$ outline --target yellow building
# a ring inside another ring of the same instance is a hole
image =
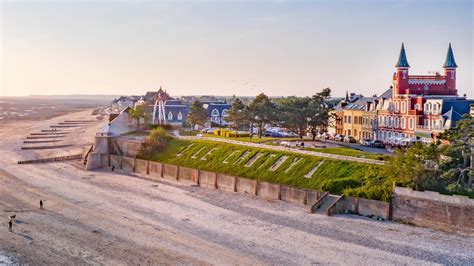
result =
[[[358,141],[365,138],[372,139],[374,138],[375,134],[374,132],[376,120],[376,113],[374,101],[377,98],[373,97],[362,97],[352,103],[349,103],[343,107],[343,134],[347,136],[352,136]]]

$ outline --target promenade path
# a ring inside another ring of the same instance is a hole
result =
[[[278,151],[290,152],[307,155],[321,157],[330,159],[347,161],[363,163],[379,165],[385,165],[384,161],[377,160],[364,158],[360,158],[351,156],[339,155],[332,154],[313,151],[299,149],[282,146],[277,146],[260,143],[255,143],[240,141],[233,140],[222,138],[208,137],[186,136],[182,136],[174,130],[174,135],[182,139],[193,140],[210,140],[212,141],[238,145],[252,147],[257,148],[261,148]]]

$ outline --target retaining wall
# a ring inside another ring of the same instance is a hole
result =
[[[133,172],[135,168],[135,158],[125,157],[126,156],[122,157],[122,169]]]
[[[179,167],[178,175],[178,179],[181,180],[190,180],[196,183],[197,183],[198,180],[199,170],[190,168],[183,167]]]
[[[289,202],[300,204],[307,204],[308,191],[307,190],[298,188],[281,185],[281,200],[288,202]]]
[[[110,165],[110,158],[109,154],[101,154],[100,159],[100,166],[103,167],[109,167]]]
[[[148,165],[149,161],[140,159],[136,159],[135,162],[135,172],[137,172],[143,174],[148,174]]]
[[[162,171],[162,175],[164,178],[177,180],[178,178],[178,166],[174,165],[164,164],[162,164],[163,169]]]
[[[202,170],[200,172],[199,181],[199,185],[203,187],[212,188],[217,188],[217,175],[216,173]]]
[[[280,185],[278,184],[274,184],[266,182],[258,182],[257,187],[257,195],[265,199],[272,200],[280,200]]]
[[[257,193],[257,180],[248,179],[246,178],[238,177],[236,181],[236,192],[242,193],[246,193],[254,195],[258,194]]]
[[[327,211],[331,215],[335,214],[350,213],[356,214],[364,216],[375,216],[381,218],[385,220],[390,220],[390,203],[380,201],[344,196],[336,202],[334,206],[333,206]]]
[[[122,156],[114,155],[110,155],[110,166],[113,167],[117,168],[118,169],[122,169]]]
[[[465,235],[474,236],[474,200],[464,196],[452,196],[442,195],[436,192],[427,191],[423,192],[415,191],[407,188],[395,187],[393,195],[392,205],[393,207],[392,216],[393,220],[450,232],[460,233]]]
[[[237,177],[218,173],[216,177],[217,179],[217,188],[228,192],[236,192],[236,187]]]
[[[149,177],[152,178],[162,178],[162,163],[149,161]]]
[[[432,192],[419,192],[404,188],[395,188],[392,202],[393,210],[391,203],[352,197],[341,197],[328,211],[328,215],[348,212],[368,216],[376,216],[387,220],[392,219],[404,222],[446,231],[459,233],[474,236],[474,200],[461,196],[447,196]],[[149,161],[114,155],[108,155],[91,152],[89,156],[87,169],[93,169],[109,165],[121,169],[123,164],[123,170],[139,172],[143,174],[147,174],[149,178],[156,179],[166,178],[173,179],[191,180],[200,186],[234,192],[250,194],[271,200],[281,200],[293,203],[313,206],[326,192],[317,191],[276,184],[195,169]]]

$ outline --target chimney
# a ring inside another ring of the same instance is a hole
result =
[[[379,100],[375,99],[374,102],[374,110],[376,110],[378,106]]]
[[[367,101],[366,104],[366,111],[370,111],[371,104],[372,102],[371,101]]]

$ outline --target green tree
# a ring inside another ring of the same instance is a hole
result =
[[[261,92],[249,105],[246,114],[249,121],[251,125],[251,130],[253,130],[253,125],[256,125],[258,128],[258,137],[261,138],[264,125],[271,123],[275,121],[275,107],[273,103],[268,96]],[[250,133],[253,134],[253,132]]]
[[[311,97],[298,97],[292,96],[278,100],[278,108],[277,106],[279,121],[279,125],[286,128],[295,133],[302,139],[307,131],[309,119],[314,116],[314,112],[315,110],[311,108]]]
[[[134,119],[136,119],[137,123],[137,128],[138,130],[140,124],[140,120],[142,117],[145,121],[145,122],[150,119],[151,114],[147,111],[147,109],[145,105],[136,105],[134,108],[129,110],[129,115]]]
[[[194,128],[196,124],[197,125],[203,126],[205,123],[207,119],[207,110],[204,108],[202,103],[198,100],[197,100],[192,103],[192,104],[189,110],[188,116],[188,120],[192,125]]]
[[[455,182],[450,185],[450,190],[461,190],[466,189],[472,191],[474,180],[474,160],[473,156],[474,144],[474,118],[468,114],[465,114],[462,119],[457,122],[455,126],[440,134],[438,137],[445,140],[449,141],[451,145],[449,149],[445,149],[449,155],[451,166],[451,168],[447,170],[445,174],[443,175],[445,179],[450,179]]]
[[[228,121],[233,123],[233,128],[237,130],[239,130],[240,129],[242,125],[246,124],[248,121],[247,107],[246,106],[239,98],[235,98],[233,101],[231,108],[229,112],[229,116],[225,119]]]
[[[311,105],[310,107],[313,111],[308,123],[309,129],[312,135],[312,139],[314,140],[316,136],[318,130],[327,130],[330,121],[331,116],[330,111],[333,106],[328,104],[331,94],[331,88],[324,88],[322,91],[312,96]]]

